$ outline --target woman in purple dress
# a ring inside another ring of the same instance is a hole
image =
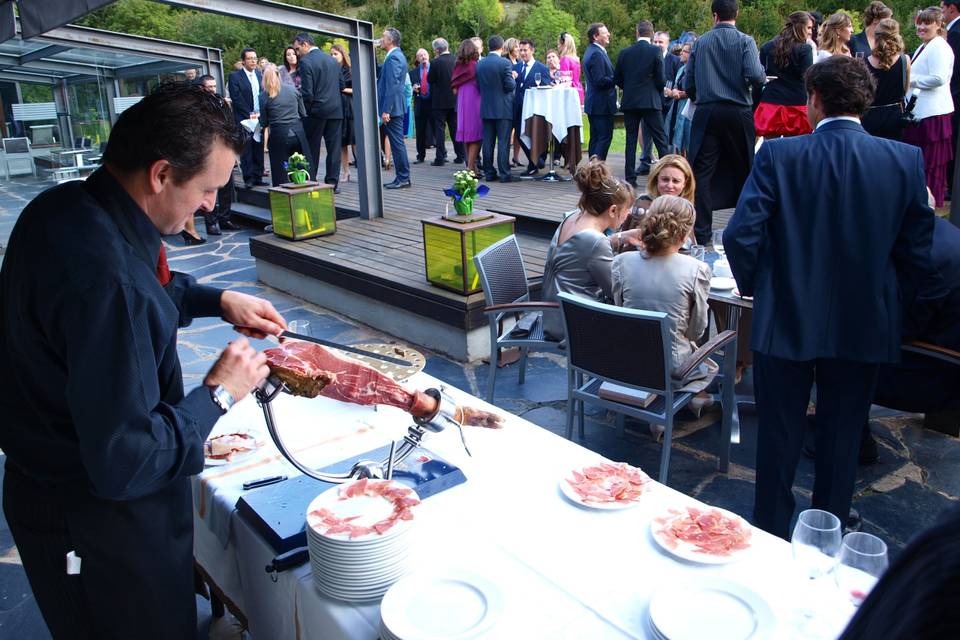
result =
[[[470,38],[462,42],[459,47],[451,81],[451,85],[457,96],[457,127],[456,140],[465,144],[467,158],[467,168],[479,177],[476,165],[482,138],[482,120],[480,114],[480,97],[476,77],[476,68],[479,57],[479,51],[476,45]]]

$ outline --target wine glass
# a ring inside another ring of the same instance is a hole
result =
[[[810,589],[805,599],[806,603],[801,610],[802,617],[809,622],[815,615],[811,605],[814,595],[812,581],[825,575],[835,566],[836,557],[841,549],[841,522],[834,514],[818,509],[809,509],[800,513],[792,535],[791,544],[794,558],[810,582]]]
[[[867,596],[888,566],[887,545],[879,538],[870,534],[855,531],[844,536],[835,573],[835,580],[841,591],[849,597],[854,606],[859,606]]]
[[[700,261],[701,262],[705,262],[706,247],[702,245],[692,245],[690,248],[690,256]]]
[[[725,259],[725,250],[723,244],[723,230],[715,230],[712,235],[714,249],[717,253],[721,260]]]
[[[540,72],[536,72],[534,77],[535,83],[538,89],[540,85],[542,80]]]

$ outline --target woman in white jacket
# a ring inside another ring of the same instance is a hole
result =
[[[910,87],[912,93],[919,93],[913,113],[920,123],[905,129],[903,141],[920,147],[923,153],[927,186],[933,194],[937,208],[943,205],[948,183],[947,167],[954,153],[951,143],[951,115],[954,109],[950,86],[954,63],[954,53],[944,38],[942,11],[936,7],[930,7],[919,12],[915,20],[917,33],[922,43],[911,58]]]

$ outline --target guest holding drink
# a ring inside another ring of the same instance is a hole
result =
[[[891,18],[886,18],[873,25],[873,35],[874,47],[866,61],[867,66],[876,81],[876,93],[873,103],[862,118],[862,124],[865,130],[872,135],[898,141],[902,139],[903,131],[901,124],[905,97],[909,87],[910,69],[909,59],[904,53],[904,45],[900,32],[899,22]]]
[[[616,233],[608,237],[606,232],[620,227],[628,215],[633,199],[633,191],[630,185],[614,176],[605,162],[594,157],[576,171],[574,179],[581,194],[577,210],[570,212],[559,226],[549,245],[545,263],[542,293],[543,301],[555,301],[559,292],[578,295],[602,302],[613,301],[611,267],[615,250],[638,242],[639,232],[632,231]],[[564,330],[562,320],[558,313],[544,313],[544,331],[549,339],[563,340]]]
[[[483,127],[480,112],[480,96],[476,78],[476,66],[480,56],[480,52],[473,39],[466,39],[459,46],[451,80],[451,85],[457,98],[457,123],[456,140],[464,144],[466,151],[467,169],[479,178],[481,174],[477,171],[477,161],[482,139]]]
[[[547,51],[546,59],[546,63],[549,73],[551,84],[560,84],[560,59],[557,51],[552,49]]]
[[[700,339],[708,325],[708,299],[711,271],[706,263],[679,252],[694,227],[695,213],[691,200],[677,196],[664,195],[654,199],[641,224],[642,249],[623,253],[613,259],[611,272],[614,303],[622,307],[667,313],[669,319],[671,338],[671,371],[674,387],[679,391],[699,393],[707,387],[718,371],[717,365],[709,359],[684,380],[676,377],[684,363],[697,348],[696,341]],[[691,409],[697,416],[709,400],[706,394],[691,401]]]
[[[813,52],[807,43],[812,34],[813,22],[808,13],[799,11],[790,14],[783,29],[777,37],[763,45],[759,52],[760,60],[770,81],[764,87],[758,108],[754,112],[756,135],[766,138],[792,136],[810,133],[811,129],[807,116],[807,97],[803,82],[803,74],[813,63]]]
[[[676,73],[672,88],[665,89],[665,93],[672,99],[671,109],[666,123],[668,132],[675,153],[684,155],[688,152],[691,134],[692,117],[689,117],[689,100],[687,93],[683,90],[689,57],[693,44],[688,42],[680,46],[678,55],[681,63]]]
[[[848,45],[856,58],[865,58],[870,56],[876,45],[875,32],[881,20],[892,18],[893,13],[892,9],[879,0],[873,0],[863,11],[862,22],[865,29],[853,37]]]
[[[921,148],[923,153],[926,182],[934,197],[937,207],[943,206],[948,184],[947,167],[954,153],[951,143],[952,122],[951,118],[954,108],[950,87],[954,63],[954,52],[944,37],[942,11],[936,7],[930,7],[919,12],[915,20],[916,31],[922,43],[912,56],[909,86],[914,90],[920,90],[913,113],[919,123],[904,130],[903,141]]]
[[[560,56],[560,70],[564,72],[569,72],[571,79],[571,86],[577,90],[581,107],[584,105],[584,91],[581,79],[581,65],[580,60],[577,54],[576,41],[573,35],[563,31],[558,38],[558,52]]]

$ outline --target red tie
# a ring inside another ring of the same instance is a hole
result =
[[[426,65],[421,65],[421,95],[424,96],[429,95],[429,87],[427,79],[427,69]]]
[[[166,286],[171,279],[171,275],[167,260],[165,247],[161,240],[159,256],[156,269],[156,275],[158,280],[162,286]]]

